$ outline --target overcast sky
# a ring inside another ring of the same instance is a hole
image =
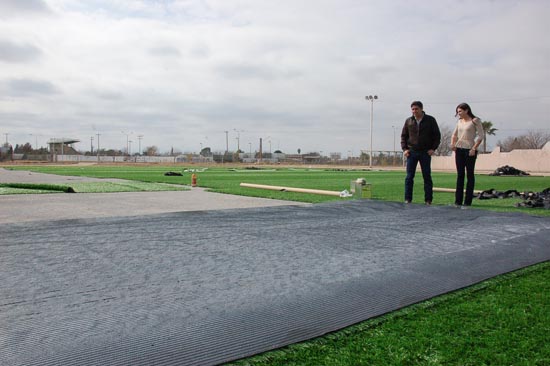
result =
[[[371,103],[365,100],[365,95],[379,95],[373,106],[373,150],[393,150],[394,142],[399,150],[399,134],[413,100],[423,100],[426,113],[435,116],[441,126],[455,127],[455,105],[467,101],[476,115],[493,123],[498,135],[488,138],[489,147],[510,135],[519,135],[530,130],[550,132],[550,0],[464,0],[387,0],[31,0],[0,0],[0,142],[42,144],[52,137],[69,137],[81,140],[75,148],[89,151],[92,137],[95,150],[99,133],[100,148],[126,149],[127,140],[132,140],[131,152],[137,152],[141,136],[141,149],[155,144],[162,151],[198,152],[201,146],[225,151],[227,134],[229,150],[258,150],[259,138],[264,138],[264,151],[279,149],[287,153],[317,151],[358,155],[361,150],[370,150]]]

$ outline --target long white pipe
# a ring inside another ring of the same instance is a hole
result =
[[[436,192],[440,192],[455,193],[456,191],[455,189],[451,188],[443,188],[433,187],[433,191]],[[478,190],[474,190],[474,194],[478,194],[482,192],[483,191]]]
[[[319,194],[320,195],[340,196],[340,192],[334,191],[321,190],[313,189],[299,188],[279,186],[264,185],[258,184],[244,183],[240,183],[240,187],[254,188],[272,190],[279,191],[283,191],[303,193]]]

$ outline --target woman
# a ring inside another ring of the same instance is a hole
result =
[[[474,174],[475,164],[478,152],[478,148],[485,138],[481,120],[473,114],[469,105],[465,103],[461,103],[456,108],[456,116],[459,118],[451,138],[451,146],[453,151],[455,151],[455,158],[457,173],[457,177],[455,199],[455,205],[460,206],[471,206],[472,203],[475,180]],[[464,186],[465,170],[467,179],[466,193],[464,198]]]

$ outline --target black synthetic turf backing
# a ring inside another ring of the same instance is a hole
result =
[[[348,201],[301,207],[281,207],[181,213],[107,219],[54,221],[1,226],[0,234],[0,365],[209,365],[221,363],[317,336],[434,296],[473,284],[496,275],[550,259],[550,219],[519,214],[503,214],[474,210],[370,201]]]

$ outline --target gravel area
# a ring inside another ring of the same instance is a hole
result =
[[[307,203],[222,194],[209,192],[201,188],[195,187],[187,191],[135,192],[109,193],[65,193],[14,195],[0,195],[0,223],[11,223],[37,221],[88,218],[132,216],[185,211],[196,211],[278,206],[307,206]],[[126,182],[119,179],[104,179],[56,175],[23,171],[13,171],[0,168],[0,183],[37,183],[64,184],[74,182],[90,182],[99,181]]]

